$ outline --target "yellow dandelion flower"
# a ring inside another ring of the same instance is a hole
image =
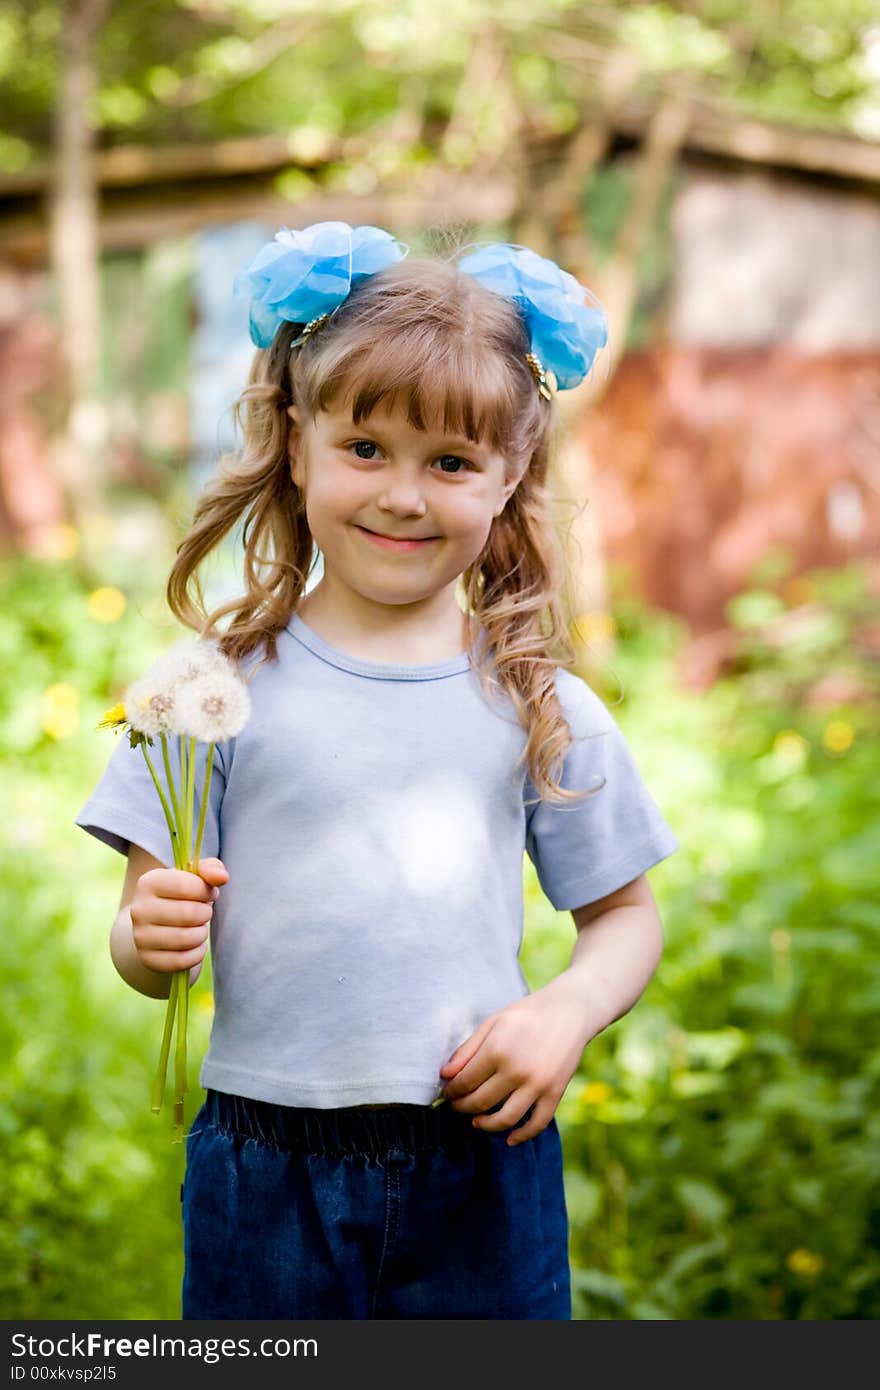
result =
[[[90,615],[95,621],[107,623],[117,621],[125,611],[127,604],[126,596],[118,588],[111,586],[104,586],[96,589],[89,595],[88,606]]]
[[[580,1096],[581,1103],[585,1105],[597,1105],[609,1100],[613,1093],[613,1089],[608,1083],[601,1081],[593,1081],[586,1084],[581,1091]]]
[[[814,1277],[822,1270],[824,1262],[822,1256],[805,1248],[799,1248],[794,1250],[787,1256],[786,1263],[789,1269],[795,1274],[806,1277]]]
[[[114,728],[126,724],[127,720],[124,702],[120,702],[107,710],[95,728]]]
[[[612,615],[605,610],[596,610],[577,616],[572,624],[572,634],[575,640],[589,642],[606,640],[612,637],[616,631],[616,624]]]
[[[57,683],[47,688],[43,695],[42,706],[42,727],[47,734],[55,740],[70,737],[76,731],[79,722],[78,701],[78,693],[74,687],[66,683]]]
[[[823,733],[823,745],[831,752],[845,752],[851,745],[855,736],[855,731],[849,723],[843,720],[833,720],[827,725]]]

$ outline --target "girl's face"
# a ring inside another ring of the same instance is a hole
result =
[[[421,605],[446,591],[453,606],[456,579],[483,552],[491,527],[519,482],[503,456],[463,438],[415,429],[402,413],[379,410],[356,426],[346,405],[335,404],[311,421],[294,407],[288,409],[292,422],[289,448],[292,479],[304,493],[308,526],[323,555],[324,571],[338,595],[342,585],[349,602],[385,605]],[[382,543],[376,536],[411,542],[407,546]]]

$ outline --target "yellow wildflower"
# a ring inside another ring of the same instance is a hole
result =
[[[609,1100],[614,1090],[608,1083],[601,1081],[591,1081],[584,1086],[580,1094],[581,1103],[585,1105],[597,1105]]]
[[[114,728],[123,725],[127,722],[124,702],[120,702],[115,705],[106,711],[102,718],[96,726],[97,729],[106,728]]]
[[[43,695],[42,710],[42,724],[45,732],[56,740],[69,737],[76,731],[79,722],[78,705],[78,693],[74,687],[66,683],[56,683],[47,688]]]
[[[823,743],[828,750],[834,752],[845,752],[851,745],[855,736],[854,729],[848,722],[841,720],[834,720],[827,725],[823,734]]]
[[[804,1248],[799,1248],[791,1251],[786,1260],[787,1267],[795,1274],[807,1277],[813,1277],[821,1271],[824,1263],[822,1256]]]
[[[104,586],[96,589],[89,595],[88,604],[90,616],[97,621],[107,623],[117,621],[125,611],[127,604],[126,596],[118,588],[111,586]]]

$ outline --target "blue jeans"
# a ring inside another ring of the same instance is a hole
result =
[[[509,1129],[490,1133],[472,1128],[470,1115],[454,1111],[448,1103],[435,1107],[410,1104],[376,1110],[292,1108],[209,1090],[186,1138],[186,1168],[182,1194],[185,1270],[182,1289],[182,1319],[571,1319],[570,1280],[561,1140],[555,1118],[539,1135],[510,1148],[505,1142]]]

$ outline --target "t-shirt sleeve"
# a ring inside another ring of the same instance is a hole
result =
[[[574,738],[566,756],[560,783],[567,789],[594,789],[578,800],[562,804],[539,800],[530,776],[525,778],[526,848],[544,893],[557,910],[570,910],[595,901],[619,889],[680,848],[679,842],[644,782],[622,733],[606,706],[587,683],[562,667],[557,671],[557,689]]]
[[[174,864],[170,835],[161,802],[141,748],[131,748],[127,732],[111,735],[119,740],[95,789],[75,819],[74,823],[127,858],[130,843],[139,845],[168,867]],[[211,784],[199,857],[221,857],[221,807],[225,786],[224,745],[216,744],[213,755]],[[199,741],[196,745],[196,757],[193,834],[198,826],[208,744]],[[147,745],[147,752],[167,801],[171,807],[160,737],[154,737],[152,746]],[[180,754],[177,736],[167,735],[170,763],[176,786],[180,779]]]

